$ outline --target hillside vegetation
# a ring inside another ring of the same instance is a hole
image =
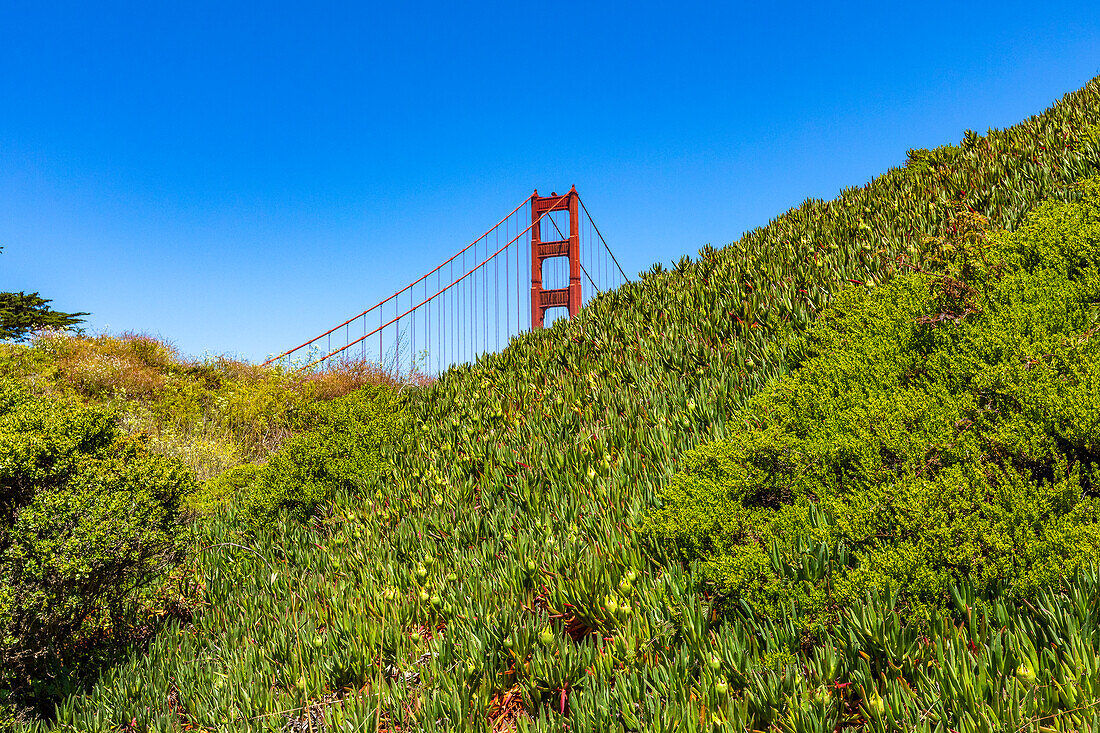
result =
[[[96,671],[147,640],[167,618],[187,618],[202,598],[194,574],[194,533],[188,529],[190,517],[220,512],[231,503],[243,508],[239,521],[257,524],[278,515],[308,512],[344,484],[378,471],[378,458],[370,449],[399,430],[401,411],[394,404],[396,381],[375,366],[349,365],[322,375],[303,376],[220,358],[201,362],[184,361],[171,347],[147,336],[89,337],[40,332],[31,343],[0,346],[0,730],[16,716],[50,714],[58,699],[79,692]]]
[[[1022,600],[1098,563],[1100,548],[1100,180],[1093,178],[1076,188],[1074,203],[1045,202],[1013,234],[972,232],[935,275],[923,270],[899,275],[882,287],[846,291],[812,328],[789,361],[794,372],[756,392],[722,439],[687,452],[648,525],[651,532],[686,558],[704,560],[704,573],[730,602],[741,601],[772,615],[794,604],[810,620],[832,624],[836,612],[885,587],[895,590],[898,611],[919,618],[950,607],[952,589],[968,583],[980,597]]]
[[[1013,232],[1044,202],[1074,199],[1074,184],[1100,172],[1100,83],[1095,82],[1010,130],[967,134],[960,145],[910,153],[908,163],[829,202],[809,201],[722,250],[707,248],[668,271],[657,266],[639,281],[598,297],[575,319],[518,338],[503,352],[449,371],[430,387],[404,393],[413,431],[399,441],[380,443],[383,471],[334,488],[335,499],[308,522],[243,523],[237,505],[199,526],[204,606],[191,622],[172,624],[139,653],[108,670],[87,696],[72,696],[58,707],[56,727],[80,730],[513,730],[834,730],[843,726],[961,731],[1091,725],[1098,688],[1095,577],[1040,573],[1028,598],[989,594],[989,576],[937,572],[942,582],[907,598],[884,582],[855,582],[850,561],[830,562],[848,589],[837,604],[815,602],[821,574],[807,569],[806,604],[789,610],[767,586],[773,580],[762,564],[760,583],[745,585],[726,572],[740,538],[704,527],[691,543],[671,523],[664,537],[641,532],[647,516],[679,499],[665,492],[677,470],[699,466],[685,451],[745,432],[744,417],[759,389],[813,359],[803,333],[825,312],[837,321],[854,302],[843,289],[896,292],[897,307],[925,315],[919,279],[891,280],[915,267],[943,280],[953,253],[971,243],[976,228]],[[822,507],[817,534],[781,539],[808,558],[841,537]],[[1036,331],[1035,349],[1081,324],[1070,316]],[[823,493],[792,490],[761,503],[778,509]],[[1051,457],[1051,450],[1036,430],[1034,454]],[[783,546],[772,570],[788,572]],[[836,622],[829,630],[811,623],[826,614]],[[1001,298],[994,283],[980,297]],[[773,601],[757,609],[739,599]]]
[[[176,460],[149,452],[141,442],[125,435],[108,410],[65,401],[32,396],[15,383],[0,381],[0,723],[7,722],[12,705],[32,702],[46,713],[51,698],[78,690],[72,671],[75,666],[94,667],[94,656],[116,652],[120,636],[141,634],[140,609],[178,600],[170,597],[156,598],[160,588],[149,588],[157,567],[174,563],[183,549],[185,532],[179,517],[179,505],[195,488],[190,472]],[[106,637],[93,653],[78,652]]]
[[[385,370],[372,365],[348,364],[325,374],[303,375],[280,369],[262,368],[222,356],[198,361],[183,359],[172,346],[144,334],[86,337],[49,331],[37,334],[29,344],[0,344],[0,378],[17,381],[38,396],[72,398],[83,404],[105,407],[117,413],[126,432],[144,437],[156,451],[181,459],[201,481],[221,474],[230,467],[264,459],[288,437],[304,429],[308,423],[303,418],[313,404],[345,395],[361,386],[397,383]]]

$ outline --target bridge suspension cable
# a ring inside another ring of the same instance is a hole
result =
[[[303,343],[268,359],[265,364],[281,362],[297,372],[354,363],[369,363],[398,376],[437,374],[454,364],[472,361],[482,354],[503,348],[512,337],[529,327],[542,328],[544,313],[566,307],[570,316],[594,296],[629,281],[574,188],[566,194],[539,197],[536,191],[487,231],[444,262],[384,300]],[[552,226],[559,240],[542,241],[543,224]],[[583,209],[584,221],[579,218],[577,203]],[[582,289],[580,279],[582,272],[587,282]],[[597,237],[603,249],[595,247]]]

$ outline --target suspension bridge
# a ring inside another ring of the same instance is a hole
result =
[[[270,364],[278,362],[298,371],[326,369],[353,362],[374,363],[395,374],[438,374],[450,366],[476,360],[482,354],[502,349],[515,336],[526,329],[540,329],[557,317],[572,317],[596,295],[629,281],[574,187],[568,193],[540,196],[536,190],[496,224],[450,258],[389,297],[315,337],[264,362]]]

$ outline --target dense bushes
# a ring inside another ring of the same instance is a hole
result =
[[[386,486],[378,481],[385,454],[405,437],[407,418],[399,391],[378,385],[309,407],[303,420],[310,428],[287,440],[266,464],[243,464],[207,482],[187,500],[187,506],[201,509],[204,518],[193,526],[198,547],[195,566],[203,593],[202,611],[186,624],[165,630],[145,654],[136,654],[106,672],[92,696],[99,696],[91,722],[74,710],[75,696],[59,705],[57,718],[64,729],[87,730],[111,725],[99,710],[130,711],[113,694],[155,694],[158,703],[134,713],[145,729],[168,730],[193,716],[205,720],[219,719],[225,728],[240,729],[241,719],[257,706],[284,706],[286,690],[304,688],[307,680],[330,676],[351,687],[373,678],[372,652],[378,646],[372,631],[355,622],[354,617],[377,604],[385,579],[372,552],[361,552],[352,560],[338,557],[350,541],[373,541],[380,550],[373,516],[362,504]],[[218,685],[220,694],[202,699],[189,693],[197,685]],[[260,720],[254,727],[270,729],[264,722],[282,728],[289,710]],[[220,647],[214,655],[201,650],[213,638]],[[231,704],[237,713],[226,719],[221,706]],[[165,698],[179,699],[181,707],[164,706]]]
[[[123,636],[144,589],[181,549],[182,533],[179,510],[181,500],[194,488],[190,473],[176,461],[148,452],[141,443],[124,435],[110,411],[31,395],[10,381],[0,380],[0,668],[0,690],[17,700],[49,679],[62,688],[78,663],[76,648],[94,646],[98,635]],[[39,703],[51,697],[38,691]]]
[[[901,590],[901,603],[924,610],[950,603],[950,589],[970,578],[979,594],[1005,591],[1028,594],[1100,560],[1100,246],[1100,183],[1095,178],[1076,189],[1077,201],[1044,203],[1016,233],[987,236],[975,228],[940,246],[939,275],[918,271],[876,288],[851,290],[838,299],[791,357],[797,371],[757,393],[724,438],[689,452],[648,525],[652,535],[689,558],[704,558],[705,575],[727,596],[772,610],[797,600],[814,615],[889,588]]]
[[[118,410],[122,427],[128,432],[145,436],[152,450],[181,459],[202,480],[217,476],[233,466],[264,459],[290,436],[308,427],[305,416],[311,404],[345,395],[364,385],[393,384],[394,378],[376,365],[349,362],[329,371],[302,375],[279,367],[262,367],[219,356],[193,362],[182,357],[172,346],[149,336],[137,334],[89,337],[45,331],[36,335],[31,344],[0,344],[0,376],[21,381],[37,394],[73,396],[88,404],[108,405]]]
[[[341,488],[360,488],[379,466],[381,446],[395,436],[402,420],[389,374],[367,364],[345,364],[331,372],[305,375],[218,358],[192,363],[161,341],[142,335],[88,337],[49,332],[38,334],[30,345],[0,344],[0,665],[0,730],[19,709],[50,717],[54,702],[88,684],[111,657],[150,636],[171,613],[200,601],[186,576],[191,564],[178,565],[191,532],[180,515],[213,515],[234,504],[234,518],[249,526],[284,517],[303,517]],[[196,488],[194,477],[214,477]],[[275,450],[271,466],[247,461],[264,461]]]
[[[278,515],[303,518],[342,490],[363,491],[377,475],[383,466],[383,451],[393,445],[402,434],[405,419],[398,402],[397,392],[389,387],[363,387],[344,397],[310,406],[305,417],[310,429],[287,440],[265,465],[250,469],[240,468],[221,481],[234,483],[245,490],[237,496],[245,515],[253,521],[265,520]]]
[[[163,583],[181,559],[193,534],[183,521],[187,512],[214,515],[232,506],[232,516],[246,530],[288,518],[303,518],[341,490],[363,490],[380,469],[382,451],[400,435],[404,420],[396,390],[380,384],[324,401],[296,405],[295,431],[266,464],[237,465],[199,488],[182,462],[150,449],[147,436],[129,434],[120,422],[117,409],[103,404],[84,405],[77,397],[45,397],[33,394],[24,383],[0,378],[0,730],[22,711],[36,709],[35,716],[49,717],[56,700],[81,689],[111,657],[149,636],[170,603],[196,603],[197,598],[168,597]],[[150,375],[160,375],[159,401],[187,399],[180,382],[172,383],[177,366],[170,351],[152,339],[129,339],[124,345],[134,354],[139,346]],[[255,389],[256,380],[226,379],[220,392],[247,391],[273,401],[287,390]],[[273,372],[264,382],[299,379]],[[229,421],[234,411],[222,405],[222,418]],[[260,406],[263,413],[277,408]]]

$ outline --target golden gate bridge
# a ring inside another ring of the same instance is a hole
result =
[[[537,190],[481,236],[435,268],[387,298],[313,338],[267,360],[265,364],[281,363],[298,371],[325,369],[352,362],[375,363],[396,374],[437,374],[452,365],[475,361],[479,355],[500,350],[521,331],[542,329],[548,314],[574,316],[595,296],[629,281],[574,187],[568,193],[540,196]]]

